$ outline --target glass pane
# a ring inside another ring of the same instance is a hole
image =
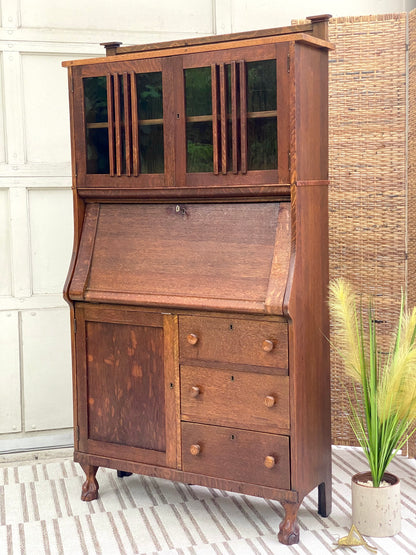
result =
[[[186,116],[212,115],[212,104],[211,81],[211,67],[204,67],[200,68],[193,68],[184,70],[185,78],[185,96]]]
[[[159,119],[163,118],[163,106],[162,83],[162,72],[153,72],[151,73],[136,74],[136,81],[138,101],[138,113],[139,119],[145,120],[150,119]]]
[[[140,172],[151,174],[164,172],[164,151],[163,128],[162,123],[157,125],[139,125],[139,144],[140,166]]]
[[[247,62],[247,86],[248,112],[252,112],[276,110],[276,60],[264,60],[266,61]]]
[[[109,173],[109,156],[108,133],[107,127],[102,128],[87,128],[86,138],[87,152],[87,173],[98,174],[104,174]]]
[[[248,119],[247,124],[248,146],[248,170],[273,169],[277,169],[277,126],[276,117],[270,118],[262,118]]]
[[[84,89],[84,100],[86,119],[87,124],[88,123],[108,122],[107,107],[107,90],[106,77],[104,76],[97,77],[85,78],[83,79]]]
[[[187,172],[211,172],[213,169],[213,147],[212,124],[211,122],[197,122],[189,123],[186,124],[187,148]]]

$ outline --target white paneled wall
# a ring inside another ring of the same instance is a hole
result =
[[[47,0],[0,0],[0,452],[70,444],[72,440],[72,427],[69,313],[61,293],[72,249],[72,209],[67,79],[66,71],[60,65],[64,60],[105,54],[100,42],[119,40],[125,45],[290,24],[291,19],[319,13],[331,13],[335,16],[404,11],[415,7],[416,0],[373,0],[369,2],[350,2],[295,0],[287,4],[273,0],[125,0],[72,0],[66,3]]]
[[[119,0],[116,4],[100,0],[61,2],[46,0],[1,0],[0,5],[0,151],[0,452],[70,444],[72,440],[72,395],[69,320],[69,311],[61,295],[71,254],[73,234],[67,71],[61,67],[61,61],[106,54],[99,42],[118,40],[126,44],[210,34],[214,32],[214,10],[212,0],[151,2],[140,0]]]

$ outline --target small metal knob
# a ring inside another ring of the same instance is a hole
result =
[[[199,340],[198,336],[192,333],[191,333],[187,335],[187,339],[188,343],[192,345],[196,345],[197,344]]]
[[[276,399],[274,396],[270,395],[269,395],[265,397],[264,402],[264,403],[266,407],[271,408],[276,404]]]
[[[275,466],[276,462],[275,457],[271,456],[266,456],[264,460],[264,466],[269,469],[273,468]]]
[[[274,349],[274,345],[273,341],[267,339],[262,342],[262,349],[266,352],[270,352]]]
[[[198,397],[200,395],[201,391],[199,387],[197,386],[192,386],[191,391],[191,397],[194,398]]]
[[[193,444],[192,446],[191,444],[190,451],[191,455],[195,456],[199,455],[201,450],[201,446],[198,444]]]

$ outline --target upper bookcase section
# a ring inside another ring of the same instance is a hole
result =
[[[70,71],[70,95],[75,183],[80,196],[102,198],[213,198],[288,195],[290,184],[299,181],[326,181],[327,117],[327,50],[333,47],[327,40],[327,16],[312,17],[307,25],[122,48],[118,43],[106,43],[107,57],[63,63]],[[296,147],[298,133],[303,133],[302,151]]]

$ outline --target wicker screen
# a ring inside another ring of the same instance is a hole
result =
[[[336,44],[336,50],[330,54],[329,77],[329,148],[330,186],[330,278],[342,276],[349,280],[364,296],[371,295],[375,297],[378,334],[382,338],[381,349],[388,349],[388,337],[395,327],[400,305],[401,291],[406,285],[406,36],[406,14],[332,19],[329,26],[330,40]],[[356,444],[346,416],[349,411],[344,387],[341,382],[342,370],[338,357],[333,354],[331,361],[332,387],[332,431],[334,444]]]
[[[408,78],[409,82],[408,101],[408,223],[408,300],[410,306],[416,306],[416,10],[412,10],[409,15],[409,55]],[[412,439],[409,443],[409,455],[416,456],[416,438],[414,435]]]
[[[329,155],[330,185],[329,196],[330,278],[345,277],[363,294],[363,304],[371,294],[375,298],[377,310],[378,332],[383,350],[388,349],[388,336],[394,330],[400,305],[401,291],[407,284],[406,227],[407,194],[406,181],[406,14],[334,18],[329,22],[329,40],[335,44],[335,51],[330,53],[329,66]],[[332,438],[334,444],[357,445],[347,418],[349,410],[345,387],[342,382],[342,367],[339,359],[333,352],[331,356]]]

